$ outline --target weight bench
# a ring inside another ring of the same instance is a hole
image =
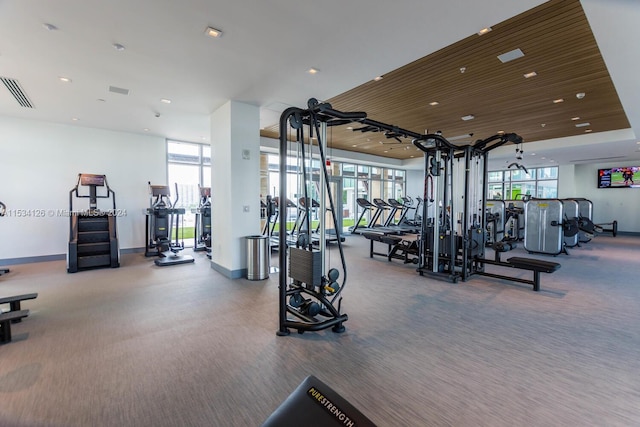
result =
[[[476,271],[477,274],[523,283],[529,284],[533,286],[533,290],[537,292],[540,291],[540,273],[553,273],[562,266],[558,263],[545,261],[531,258],[515,257],[511,257],[504,262],[499,260],[480,259],[476,259],[476,262],[489,264],[532,271],[533,273],[533,280],[524,279],[480,271]]]
[[[268,418],[260,427],[283,427],[290,426],[323,427],[339,426],[376,427],[373,423],[356,408],[328,386],[313,376],[308,376],[296,389]]]
[[[394,235],[390,235],[374,232],[362,232],[361,235],[366,238],[370,241],[370,248],[369,255],[371,259],[375,255],[387,257],[390,262],[391,258],[392,250],[393,246],[399,243],[403,240],[401,237]],[[385,244],[387,244],[388,248],[387,253],[375,252],[374,249],[374,242],[379,242]]]
[[[17,311],[12,311],[0,314],[0,344],[9,342],[12,340],[11,329],[11,322],[19,321],[23,318],[28,316],[30,310],[21,310]]]
[[[10,304],[10,309],[7,313],[15,312],[17,311],[21,311],[21,302],[25,300],[35,299],[39,295],[36,293],[29,293],[31,294],[26,294],[0,298],[0,304]],[[23,316],[14,319],[11,323],[16,323],[21,322]]]

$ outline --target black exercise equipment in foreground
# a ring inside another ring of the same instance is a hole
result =
[[[329,427],[334,426],[351,427],[375,427],[375,424],[335,391],[314,376],[308,376],[296,389],[268,418],[260,427]]]
[[[179,254],[184,248],[184,242],[179,239],[180,226],[182,217],[185,213],[185,209],[175,207],[179,199],[177,183],[175,187],[176,191],[176,198],[172,203],[170,200],[170,191],[168,186],[162,185],[151,185],[149,182],[150,196],[150,207],[146,212],[146,244],[145,257],[155,256],[159,257],[154,261],[157,266],[168,266],[189,263],[193,263],[195,259],[191,256]],[[175,234],[175,240],[172,238]]]
[[[211,250],[212,237],[211,230],[211,187],[199,187],[200,199],[198,207],[194,210],[195,216],[194,245],[193,251],[205,251],[210,254]]]
[[[116,219],[118,215],[116,210],[115,193],[108,185],[106,175],[86,174],[80,173],[76,185],[69,193],[69,206],[70,228],[67,263],[67,272],[72,273],[85,269],[108,267],[114,268],[119,267],[119,252]],[[89,198],[89,209],[80,211],[74,209],[74,198]],[[97,203],[99,198],[112,199],[112,209],[105,211],[98,209]],[[89,195],[79,193],[80,186],[89,187]],[[98,187],[106,187],[106,194],[98,194]]]
[[[27,300],[35,299],[39,295],[36,293],[26,294],[18,295],[7,297],[0,298],[0,305],[5,304],[9,304],[9,312],[16,312],[21,311],[21,302]],[[13,323],[17,323],[21,321],[21,318],[19,318],[15,320],[14,319]],[[0,312],[4,312],[1,309]]]

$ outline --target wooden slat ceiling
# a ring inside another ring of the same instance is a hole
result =
[[[370,119],[398,126],[417,133],[442,131],[443,135],[460,143],[488,137],[501,131],[518,133],[528,142],[578,135],[583,135],[585,131],[598,132],[629,128],[630,127],[579,0],[553,0],[492,27],[492,31],[482,36],[474,35],[384,75],[382,80],[368,82],[328,100],[335,109],[346,111],[365,111]],[[407,140],[397,141],[377,132],[355,132],[342,125],[331,129],[329,147],[400,159],[420,156]],[[526,56],[503,64],[496,56],[520,48]],[[260,132],[265,137],[278,138],[278,123]],[[475,119],[463,122],[461,116],[474,115]],[[523,74],[535,71],[537,76],[526,79]],[[460,139],[454,138],[473,133],[472,138]],[[586,127],[575,127],[577,123],[591,123]],[[575,96],[580,92],[586,93],[582,100]],[[553,103],[557,99],[565,99],[562,103]],[[437,106],[428,105],[433,101],[439,102]]]

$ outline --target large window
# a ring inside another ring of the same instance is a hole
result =
[[[405,196],[406,180],[406,171],[390,168],[383,168],[367,165],[359,165],[331,160],[330,174],[334,178],[340,180],[342,193],[341,195],[334,194],[334,202],[341,211],[343,220],[343,231],[347,231],[361,215],[363,209],[358,206],[356,199],[361,198],[372,201],[375,197],[385,200],[391,198],[398,199]],[[264,202],[266,195],[279,196],[279,156],[274,154],[261,153],[261,196]],[[296,194],[302,186],[300,170],[293,157],[289,157],[287,185],[288,198],[295,204],[303,194]],[[287,210],[286,216],[292,227],[297,215],[297,209],[293,207]],[[314,181],[320,175],[320,162],[314,158],[312,162]],[[315,185],[308,185],[308,191],[309,197],[317,198],[318,190]],[[362,224],[366,225],[370,219],[368,211],[363,218]]]
[[[171,193],[171,199],[173,203],[178,195],[177,207],[185,209],[183,237],[188,245],[193,237],[195,223],[195,216],[194,212],[200,201],[199,186],[211,187],[211,149],[210,145],[167,140],[168,183]]]
[[[558,195],[557,191],[558,185],[558,167],[548,167],[544,168],[533,168],[526,171],[520,169],[516,170],[492,171],[488,173],[488,194],[487,198],[491,200],[518,200],[526,196],[541,198],[556,198]]]

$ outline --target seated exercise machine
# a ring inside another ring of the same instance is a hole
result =
[[[175,186],[176,196],[174,201],[170,202],[170,190],[168,186],[160,185],[149,185],[150,195],[150,206],[146,212],[146,244],[145,257],[158,256],[154,263],[158,266],[168,266],[195,262],[192,256],[179,254],[184,248],[184,242],[179,238],[181,221],[185,213],[185,209],[176,207],[179,198],[177,182]]]
[[[67,261],[67,272],[72,273],[86,269],[109,267],[114,268],[119,267],[119,250],[116,223],[117,214],[114,191],[108,185],[105,175],[88,174],[80,173],[76,185],[69,193],[69,205],[70,227]],[[73,199],[89,198],[89,210],[77,210],[74,206]],[[100,198],[111,199],[112,203],[112,209],[105,211],[98,209],[97,203]],[[88,187],[89,195],[80,193],[80,186]],[[106,194],[99,194],[98,188],[106,187]]]
[[[199,187],[200,199],[198,207],[193,210],[195,214],[194,246],[193,251],[206,251],[209,258],[210,258],[212,240],[211,227],[211,187]]]

